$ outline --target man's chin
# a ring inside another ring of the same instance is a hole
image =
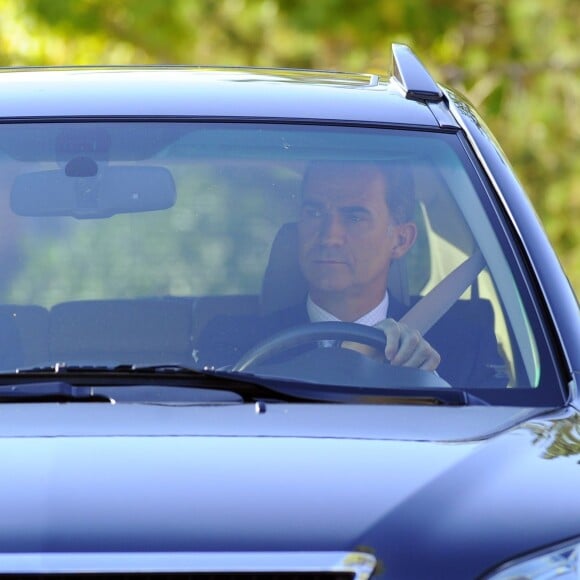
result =
[[[338,291],[346,289],[352,282],[348,267],[343,263],[321,263],[317,262],[304,270],[305,276],[310,286],[318,289],[329,291]]]
[[[319,278],[315,280],[309,280],[310,294],[342,294],[349,288],[349,284],[347,281],[333,278],[327,278]]]

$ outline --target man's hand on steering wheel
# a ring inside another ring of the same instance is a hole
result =
[[[386,338],[385,357],[393,366],[401,366],[417,368],[422,370],[433,371],[439,366],[441,359],[439,354],[423,337],[417,330],[412,329],[403,323],[399,323],[392,319],[388,318],[375,325],[375,327],[383,331]]]

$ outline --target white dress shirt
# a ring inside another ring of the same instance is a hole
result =
[[[386,318],[389,302],[388,290],[382,301],[374,308],[353,322],[368,326],[373,326]],[[338,318],[321,307],[314,302],[308,294],[307,305],[307,310],[308,316],[311,322],[340,322]],[[339,346],[341,343],[334,340],[322,340],[318,342],[319,347],[328,348]]]
[[[387,318],[387,314],[389,302],[388,290],[382,301],[374,308],[355,321],[355,323],[369,326],[373,326]],[[339,319],[315,303],[309,295],[307,301],[307,310],[308,316],[311,322],[341,321]]]

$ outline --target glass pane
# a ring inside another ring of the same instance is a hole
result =
[[[542,383],[542,365],[527,305],[508,245],[486,212],[486,195],[455,135],[411,131],[304,125],[123,122],[15,125],[0,126],[0,258],[3,274],[0,285],[0,315],[4,321],[2,369],[63,363],[74,364],[176,364],[232,368],[248,350],[295,326],[331,319],[371,324],[387,317],[399,320],[411,309],[421,332],[442,358],[437,374],[452,387],[474,389],[538,388]],[[387,376],[381,355],[366,356],[340,346],[351,338],[343,328],[328,337],[285,342],[281,350],[267,351],[243,367],[245,372],[332,384],[396,386],[400,378]],[[426,296],[421,315],[412,308]],[[418,379],[416,386],[442,385]]]

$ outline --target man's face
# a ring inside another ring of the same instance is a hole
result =
[[[370,164],[358,164],[321,163],[311,167],[304,185],[301,215],[299,222],[299,257],[302,270],[309,284],[310,294],[316,302],[324,306],[324,300],[329,297],[354,298],[368,301],[371,308],[383,299],[391,258],[400,256],[398,228],[391,216],[386,200],[388,185],[377,168]]]

